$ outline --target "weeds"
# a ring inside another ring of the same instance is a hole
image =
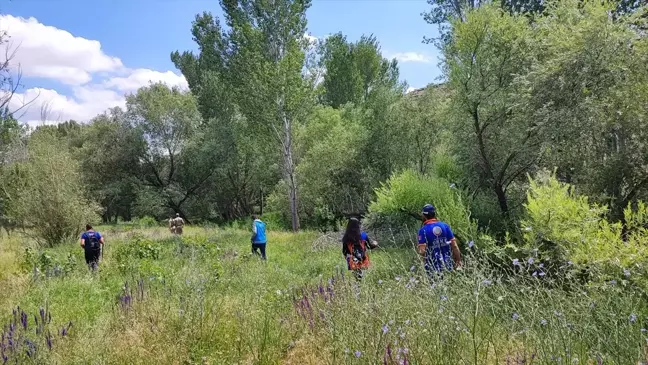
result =
[[[133,363],[370,364],[587,364],[591,363],[626,364],[646,360],[648,310],[639,290],[632,283],[634,273],[628,268],[612,281],[584,284],[576,279],[580,269],[568,262],[557,264],[529,250],[508,259],[489,263],[474,246],[469,248],[463,270],[430,280],[412,250],[383,249],[372,252],[373,267],[360,283],[347,273],[337,245],[312,247],[317,234],[273,233],[267,246],[273,258],[265,263],[249,255],[249,235],[245,231],[189,228],[182,238],[154,229],[126,233],[116,232],[108,241],[111,247],[101,264],[99,275],[92,275],[79,260],[65,275],[42,275],[38,281],[0,281],[3,292],[20,284],[17,296],[0,297],[2,308],[19,304],[21,309],[0,315],[5,324],[2,340],[3,361],[24,363]],[[56,259],[81,254],[79,247],[70,245],[38,253]],[[65,319],[62,325],[52,325],[50,317]],[[48,302],[42,317],[37,303]]]

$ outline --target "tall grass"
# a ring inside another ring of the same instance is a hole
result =
[[[547,271],[539,260],[519,261],[504,270],[493,271],[482,256],[470,254],[463,270],[430,282],[413,251],[398,249],[381,249],[371,253],[373,266],[360,284],[348,274],[337,242],[322,243],[314,233],[271,233],[266,263],[250,255],[249,233],[237,230],[189,228],[183,238],[173,237],[160,228],[122,230],[118,227],[104,229],[108,244],[99,274],[91,274],[84,265],[81,248],[72,244],[45,251],[46,258],[36,251],[25,264],[24,240],[3,240],[0,247],[1,274],[0,279],[0,321],[4,333],[2,351],[8,362],[72,364],[181,364],[356,364],[510,364],[580,363],[630,364],[645,359],[647,307],[643,298],[624,282],[578,285],[567,264],[560,270]],[[13,345],[10,350],[7,337],[12,326]],[[40,318],[41,309],[47,313],[46,325]],[[23,327],[23,311],[28,319]]]

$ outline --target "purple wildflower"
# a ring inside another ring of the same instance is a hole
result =
[[[625,276],[628,277],[632,276],[631,275],[631,274],[630,270],[626,269],[623,270]]]
[[[410,271],[415,271],[416,267],[415,265],[412,265],[410,269]]]
[[[637,319],[637,318],[636,314],[632,313],[629,317],[630,324],[631,323],[635,323]]]
[[[541,325],[545,326],[547,325],[547,321],[544,319],[543,318],[540,322]]]
[[[398,276],[394,279],[397,281],[400,281],[401,279],[402,278]]]
[[[512,316],[513,320],[518,320],[519,318],[519,314],[517,313],[513,313]]]
[[[491,285],[492,283],[492,281],[488,279],[485,279],[483,282],[484,285],[487,286]]]
[[[52,338],[50,333],[48,329],[48,331],[46,336],[46,340],[49,351],[50,350],[52,349]]]
[[[378,280],[378,284],[382,284],[383,282],[383,280]]]
[[[20,316],[21,316],[20,320],[23,327],[26,331],[28,324],[28,318],[27,314],[23,311],[22,311]]]
[[[357,349],[354,353],[354,354],[356,358],[360,358],[362,354],[362,352],[358,350]]]
[[[389,328],[386,324],[382,326],[382,333],[385,334],[389,331]]]
[[[544,276],[547,274],[545,272],[541,271],[539,274],[539,276]]]
[[[442,295],[440,299],[443,301],[447,301],[448,299],[449,298],[445,295]]]
[[[617,281],[616,283],[616,280],[612,280],[608,283],[611,285],[616,285]]]
[[[527,261],[529,265],[533,264],[534,262],[534,258],[532,257],[527,260]]]
[[[536,277],[538,274],[537,270],[536,272],[535,270],[532,274],[532,276]]]
[[[515,266],[519,266],[519,259],[515,258],[517,259],[513,259],[512,264]]]
[[[473,248],[475,244],[474,245],[474,241],[471,240],[468,245],[469,248]]]

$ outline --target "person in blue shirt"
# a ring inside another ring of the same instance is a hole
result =
[[[86,226],[86,231],[82,234],[80,242],[81,247],[84,248],[85,254],[85,259],[87,264],[92,271],[97,271],[99,259],[101,255],[102,246],[104,245],[104,239],[99,232],[94,231],[92,226],[88,223]]]
[[[418,251],[425,259],[425,268],[428,274],[437,273],[441,273],[446,270],[450,271],[455,267],[461,267],[461,254],[456,242],[455,237],[449,225],[437,219],[436,209],[432,204],[428,204],[423,207],[422,213],[425,219],[423,225],[420,229],[418,235]]]
[[[258,256],[260,250],[262,259],[266,261],[266,246],[267,242],[266,231],[266,224],[262,221],[255,215],[252,216],[253,221],[251,243],[252,241],[252,253]]]

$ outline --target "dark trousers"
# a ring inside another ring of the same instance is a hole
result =
[[[266,244],[264,243],[265,244],[252,243],[252,253],[256,255],[260,254],[259,253],[258,251],[260,251],[261,256],[264,261],[266,258]]]
[[[97,269],[99,260],[101,253],[101,249],[86,249],[85,252],[85,259],[87,264],[90,268],[93,271]]]

